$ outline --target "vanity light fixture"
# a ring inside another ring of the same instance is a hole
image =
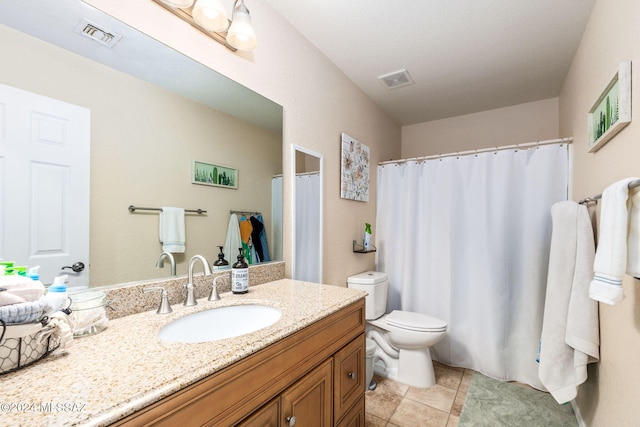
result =
[[[233,51],[240,50],[253,50],[257,45],[257,39],[252,25],[249,11],[242,0],[234,0],[232,20],[228,18],[221,0],[153,0],[193,26]]]

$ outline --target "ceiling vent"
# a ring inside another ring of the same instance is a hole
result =
[[[74,31],[75,32],[91,39],[105,46],[110,48],[121,39],[121,35],[112,32],[103,28],[98,27],[98,26],[85,18],[83,18],[75,28]]]
[[[404,86],[413,84],[414,82],[408,73],[406,69],[401,70],[384,75],[378,77],[381,82],[389,89],[393,89],[398,88]]]

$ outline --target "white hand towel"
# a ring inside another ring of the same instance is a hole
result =
[[[540,349],[539,379],[558,403],[565,403],[575,398],[577,394],[577,387],[587,379],[587,364],[599,359],[599,336],[598,303],[588,297],[589,283],[593,276],[592,270],[595,248],[593,231],[587,208],[572,201],[565,201],[554,204],[551,210],[553,224],[546,295]]]
[[[640,278],[640,189],[636,188],[629,191],[629,197],[628,204],[629,208],[627,248],[627,264],[626,273],[634,277]]]
[[[175,253],[185,253],[185,217],[183,208],[167,207],[162,207],[162,210],[159,216],[159,237],[163,245],[162,249],[165,251]]]
[[[226,258],[232,264],[234,263],[239,253],[238,249],[242,247],[242,242],[238,218],[236,214],[231,214],[229,221],[226,239],[224,247],[224,253]]]
[[[599,242],[594,262],[595,277],[590,285],[589,292],[590,298],[608,304],[618,304],[623,298],[622,278],[626,272],[627,256],[628,214],[627,201],[629,192],[628,184],[638,178],[633,177],[621,180],[607,187],[602,196]]]

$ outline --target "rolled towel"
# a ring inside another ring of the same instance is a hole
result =
[[[35,301],[8,305],[0,307],[0,317],[6,324],[18,324],[35,322],[43,316],[47,303],[45,298],[41,297],[39,300]]]
[[[622,278],[626,272],[627,256],[628,216],[627,201],[629,192],[628,184],[638,178],[633,177],[621,180],[609,186],[603,193],[602,198],[599,241],[594,262],[594,269],[595,275],[589,286],[589,297],[595,300],[612,305],[620,302],[624,297],[622,285]]]
[[[42,284],[27,277],[16,275],[12,275],[8,276],[0,276],[0,288],[7,289],[4,291],[0,291],[0,307],[2,306],[21,303],[33,302],[39,300],[44,293],[45,288]]]

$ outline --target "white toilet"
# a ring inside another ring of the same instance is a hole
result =
[[[367,338],[373,340],[376,344],[376,349],[374,355],[374,370],[375,374],[415,387],[424,388],[430,387],[436,384],[431,356],[429,348],[438,342],[445,336],[447,325],[445,321],[419,313],[395,310],[385,315],[386,307],[388,282],[386,273],[371,271],[367,271],[347,278],[348,287],[364,291],[369,294],[365,299],[365,315],[367,322],[366,332]]]

